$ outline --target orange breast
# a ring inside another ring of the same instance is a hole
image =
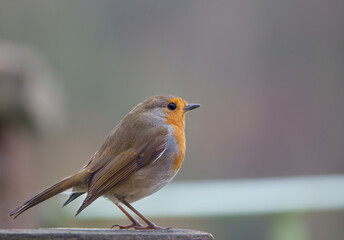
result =
[[[184,131],[184,124],[173,124],[169,121],[168,117],[166,123],[172,125],[172,126],[174,130],[172,133],[177,143],[179,152],[176,152],[174,158],[174,168],[176,172],[178,171],[182,164],[184,159],[186,146],[186,143]]]
[[[177,172],[181,166],[183,162],[184,159],[186,146],[185,145],[185,138],[184,131],[182,131],[182,134],[177,132],[173,134],[177,142],[178,147],[179,151],[179,155],[178,153],[175,154],[174,167],[175,171]]]
[[[187,103],[183,100],[180,98],[172,98],[169,102],[173,102],[177,105],[177,109],[174,111],[168,111],[165,116],[166,120],[166,124],[172,126],[174,131],[172,132],[174,136],[177,143],[179,152],[175,153],[174,168],[176,172],[178,171],[181,166],[184,159],[185,153],[185,136],[184,132],[185,126],[185,113],[183,109],[186,105]]]

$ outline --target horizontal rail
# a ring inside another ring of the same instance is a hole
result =
[[[185,182],[175,182],[170,184],[160,191],[134,204],[134,206],[142,212],[147,217],[197,217],[264,214],[277,213],[292,211],[333,210],[338,209],[344,209],[344,175],[329,175],[325,176],[296,177],[242,180],[224,180]],[[93,203],[77,217],[83,219],[108,218],[117,218],[123,216],[112,202],[100,198]],[[61,210],[68,215],[74,215],[82,200],[81,199]],[[59,204],[62,204],[66,197],[59,196]]]

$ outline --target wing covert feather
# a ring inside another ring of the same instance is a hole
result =
[[[95,159],[85,167],[90,171],[95,171],[93,176],[89,184],[88,195],[79,209],[77,214],[81,212],[86,207],[96,199],[106,193],[135,172],[143,168],[150,163],[152,163],[158,159],[162,154],[167,146],[166,142],[167,140],[168,130],[163,127],[156,126],[149,128],[149,131],[145,130],[143,134],[138,134],[139,137],[134,139],[130,145],[128,144],[131,148],[125,150],[116,155],[113,155],[105,161],[106,157],[100,158],[102,163],[103,164],[99,164],[98,159]],[[99,156],[102,156],[101,152]]]

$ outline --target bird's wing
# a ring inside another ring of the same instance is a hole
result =
[[[114,155],[106,161],[100,159],[104,166],[100,166],[96,161],[87,168],[96,170],[89,184],[88,194],[77,213],[78,214],[91,203],[96,199],[110,190],[119,183],[127,178],[135,172],[146,166],[146,165],[155,161],[162,155],[166,148],[166,144],[168,131],[166,128],[158,127],[150,127],[148,132],[142,135],[138,135],[133,141],[130,148],[123,151],[116,155]],[[139,143],[143,143],[142,145],[138,145]],[[135,140],[135,139],[139,139],[139,141]]]

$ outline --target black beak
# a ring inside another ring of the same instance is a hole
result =
[[[201,106],[200,104],[187,104],[185,108],[184,106],[184,111],[186,112],[197,108]]]

